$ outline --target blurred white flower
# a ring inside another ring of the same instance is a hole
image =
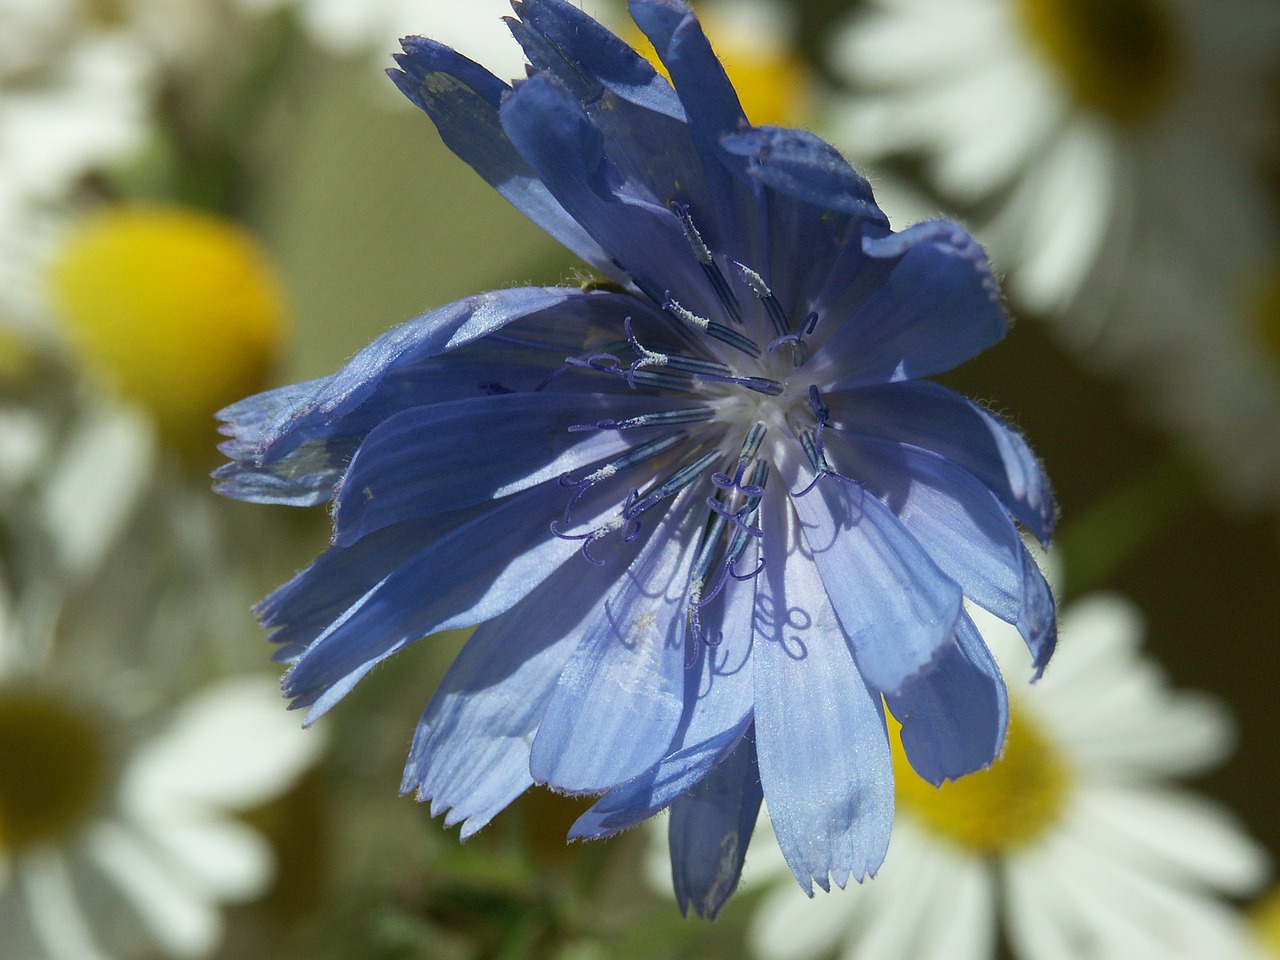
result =
[[[269,889],[275,858],[266,840],[234,816],[284,793],[317,758],[323,738],[304,733],[280,708],[277,685],[267,677],[245,675],[213,682],[175,705],[173,691],[160,688],[164,676],[123,666],[108,674],[94,665],[112,659],[109,639],[92,656],[49,637],[57,620],[57,602],[51,591],[35,586],[13,599],[0,594],[0,955],[10,960],[77,960],[152,955],[153,949],[182,960],[208,956],[220,941],[222,904],[252,900]]]
[[[1198,773],[1223,758],[1231,741],[1230,723],[1217,702],[1201,694],[1170,691],[1160,670],[1139,651],[1143,629],[1139,613],[1123,598],[1098,594],[1078,601],[1063,613],[1059,650],[1041,682],[1011,693],[1010,735],[1003,757],[989,769],[935,789],[915,775],[897,751],[897,817],[887,860],[875,880],[812,901],[799,894],[779,853],[764,844],[749,864],[744,884],[768,887],[750,926],[749,941],[756,955],[767,960],[808,960],[837,952],[847,960],[975,960],[994,956],[998,925],[1021,960],[1088,958],[1192,960],[1246,956],[1247,942],[1241,917],[1217,897],[1253,892],[1267,878],[1267,855],[1245,835],[1229,812],[1166,783],[1168,777]],[[973,613],[1008,677],[1030,673],[1030,660],[1015,631],[986,614]]]
[[[982,211],[981,234],[1011,272],[1008,284],[1013,295],[1038,310],[1066,308],[1084,284],[1094,289],[1117,283],[1116,258],[1138,233],[1168,231],[1187,194],[1202,190],[1231,195],[1257,134],[1280,32],[1280,8],[1257,0],[1227,0],[1213,4],[1178,0],[876,0],[876,9],[854,19],[834,43],[832,63],[859,91],[839,111],[832,134],[853,156],[865,160],[901,153],[922,152],[937,190],[952,202]]]

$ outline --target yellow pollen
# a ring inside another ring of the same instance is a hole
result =
[[[105,774],[105,753],[102,742],[89,719],[50,696],[22,691],[0,689],[0,851],[13,851],[60,836],[84,822],[97,797]]]
[[[153,417],[162,436],[195,465],[203,466],[213,459],[217,436],[212,415],[221,407],[263,387],[281,349],[286,317],[283,290],[263,251],[246,231],[229,221],[198,212],[172,207],[127,205],[98,211],[73,230],[49,268],[50,295],[71,340],[89,366],[125,399],[143,406]]]
[[[1259,285],[1253,298],[1251,320],[1253,328],[1252,332],[1277,371],[1280,371],[1280,256],[1273,262],[1271,271]]]
[[[1081,103],[1119,122],[1133,122],[1151,114],[1167,97],[1178,72],[1180,52],[1175,25],[1157,0],[1015,0],[1018,14],[1026,30]]]
[[[699,21],[712,44],[737,92],[747,118],[755,125],[801,126],[805,124],[813,107],[814,83],[811,71],[790,44],[749,17],[723,12],[713,5],[705,9],[697,8]],[[651,62],[663,76],[670,77],[649,41],[633,24],[623,38]]]
[[[897,804],[935,833],[978,855],[1002,854],[1036,840],[1059,818],[1070,784],[1063,759],[1024,712],[1011,708],[1009,729],[1002,756],[990,767],[935,788],[912,770],[897,736],[892,737]]]

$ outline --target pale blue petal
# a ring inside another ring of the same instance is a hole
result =
[[[844,886],[851,876],[859,880],[878,869],[887,849],[894,808],[892,763],[880,695],[868,687],[859,671],[816,566],[805,549],[799,521],[786,495],[766,495],[762,503],[764,570],[759,576],[754,657],[756,747],[764,796],[782,853],[805,892],[812,894],[812,884]]]
[[[685,714],[666,756],[639,776],[608,793],[580,817],[569,833],[571,839],[602,837],[636,825],[665,808],[707,774],[737,742],[750,720],[754,692],[751,669],[752,627],[755,603],[754,580],[739,581],[731,577],[719,595],[702,609],[703,622],[709,634],[720,639],[713,645],[701,645],[695,662],[685,665]],[[741,562],[745,568],[754,569],[757,551],[750,547]]]
[[[446,813],[446,826],[462,822],[461,839],[473,834],[533,783],[529,765],[530,748],[546,705],[561,672],[586,629],[604,613],[602,585],[622,575],[631,559],[630,550],[615,541],[598,545],[595,555],[605,566],[586,577],[576,562],[563,566],[546,584],[502,615],[479,626],[443,678],[417,728],[404,772],[401,792],[415,791],[419,800],[430,801],[432,816]]]
[[[737,887],[749,843],[757,821],[763,796],[753,733],[749,730],[739,741],[733,752],[714,767],[709,774],[672,804],[669,825],[669,842],[674,890],[682,913],[687,914],[690,907],[700,916],[712,920]]]
[[[851,433],[888,439],[928,449],[961,467],[982,481],[1015,517],[1043,542],[1049,539],[1056,517],[1056,504],[1042,468],[1022,437],[999,418],[949,389],[927,381],[909,381],[868,386],[852,391],[822,394],[835,422]]]
[[[868,490],[887,505],[945,575],[957,583],[967,597],[1009,623],[1017,622],[1023,594],[1022,544],[1006,510],[983,484],[962,468],[937,455],[914,446],[827,431],[827,454],[846,476],[857,478]]]
[[[949,640],[961,610],[962,589],[943,573],[887,506],[859,485],[836,476],[826,476],[803,495],[790,498],[802,526],[805,555],[811,557],[845,633],[850,637],[859,671],[873,687],[886,692],[897,691],[908,678],[929,664]],[[793,456],[778,463],[788,488],[795,492],[808,482]]]
[[[929,669],[907,682],[899,693],[886,695],[887,706],[902,725],[901,742],[914,770],[924,779],[935,785],[989,766],[1001,752],[1008,720],[1007,692],[998,667],[969,616],[962,613],[953,640]]]
[[[691,508],[694,493],[691,487],[681,494],[656,524],[650,540],[608,598],[604,615],[591,625],[563,673],[540,726],[530,759],[534,779],[564,793],[601,793],[635,777],[667,753],[684,711],[684,651],[685,591],[696,550],[698,529],[705,523],[705,514]]]

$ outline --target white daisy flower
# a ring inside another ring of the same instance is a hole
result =
[[[274,856],[266,840],[234,816],[284,793],[317,758],[322,739],[303,732],[279,710],[279,691],[269,678],[246,675],[213,683],[177,705],[133,671],[90,669],[82,650],[59,650],[48,639],[48,593],[33,589],[14,604],[0,596],[0,955],[11,960],[103,960],[160,953],[182,960],[209,956],[218,944],[222,926],[220,905],[256,899],[268,889],[273,875]]]
[[[1191,156],[1200,168],[1217,171],[1208,188],[1229,191],[1259,121],[1280,29],[1280,10],[1258,0],[1227,0],[1211,4],[1187,0],[876,0],[877,10],[855,19],[834,45],[833,64],[863,91],[835,120],[834,137],[854,155],[868,160],[897,153],[924,152],[932,179],[945,198],[984,213],[983,236],[1011,272],[1008,285],[1013,294],[1037,310],[1065,308],[1086,281],[1091,288],[1114,283],[1111,258],[1126,249],[1135,231],[1166,230],[1168,219],[1149,220],[1144,214],[1174,209],[1206,181],[1170,183],[1172,172]]]
[[[1143,628],[1138,611],[1121,597],[1098,594],[1078,601],[1063,613],[1059,652],[1040,682],[1011,694],[1009,735],[1004,754],[991,768],[936,789],[914,774],[899,747],[896,759],[897,817],[887,860],[874,881],[812,901],[797,893],[779,853],[765,853],[749,862],[747,884],[769,884],[747,935],[755,954],[765,960],[807,960],[837,953],[846,960],[976,960],[994,956],[999,937],[1023,960],[1075,960],[1079,958],[1199,960],[1248,956],[1243,920],[1218,896],[1248,894],[1267,878],[1267,857],[1225,810],[1165,783],[1168,777],[1198,773],[1222,759],[1231,739],[1230,723],[1218,703],[1205,695],[1170,691],[1160,670],[1139,651]],[[1030,659],[1008,627],[976,611],[983,633],[1008,676],[1030,673]]]

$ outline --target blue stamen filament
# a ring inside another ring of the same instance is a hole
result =
[[[742,318],[740,304],[691,218],[688,205],[673,202],[669,205],[679,218],[687,240],[707,279],[730,318],[738,324],[742,324]]]

